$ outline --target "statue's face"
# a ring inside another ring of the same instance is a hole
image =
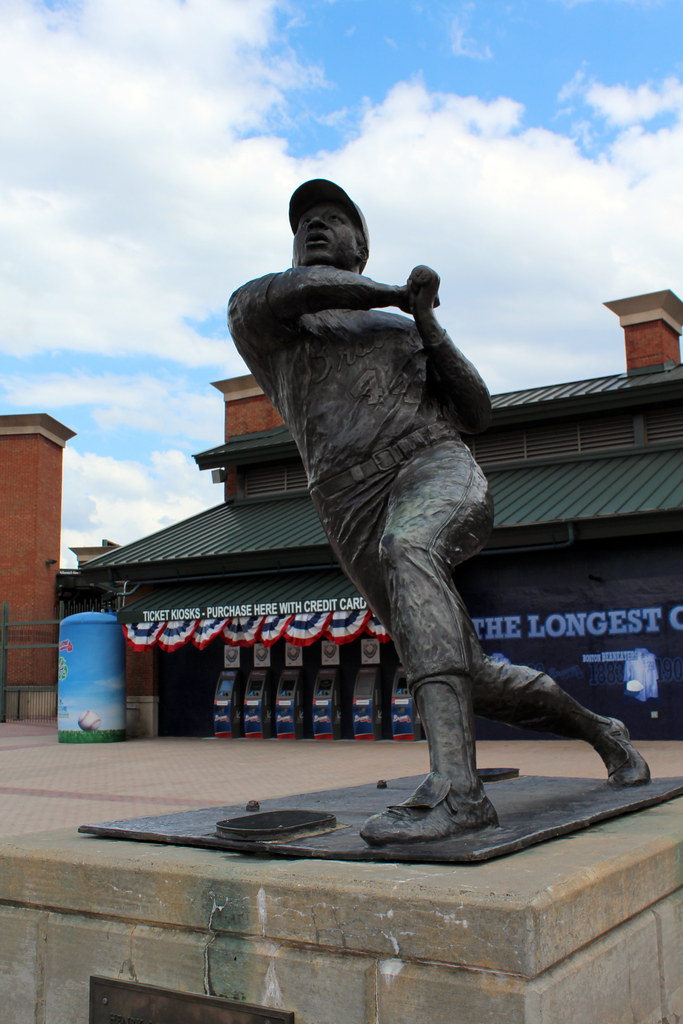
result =
[[[327,265],[346,270],[357,271],[361,263],[361,245],[356,227],[342,206],[329,202],[321,202],[308,209],[301,217],[294,239],[294,255],[293,262],[295,266]]]

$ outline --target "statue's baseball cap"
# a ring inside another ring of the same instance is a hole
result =
[[[289,219],[293,234],[296,234],[301,216],[314,205],[321,202],[334,202],[343,208],[360,231],[369,251],[369,234],[367,224],[361,210],[340,186],[326,179],[312,179],[299,186],[292,194],[289,205]]]

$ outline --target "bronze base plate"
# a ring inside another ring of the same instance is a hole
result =
[[[421,780],[420,776],[390,780],[385,789],[373,784],[260,801],[261,812],[292,808],[334,814],[337,824],[329,830],[291,839],[242,841],[220,838],[216,833],[216,822],[244,815],[245,805],[224,806],[164,815],[80,826],[79,832],[105,837],[234,851],[251,855],[384,862],[478,862],[506,855],[620,815],[640,811],[683,794],[683,778],[657,779],[644,786],[616,789],[603,780],[539,777],[522,777],[485,786],[498,814],[500,825],[433,842],[368,846],[358,834],[365,818],[407,798]]]

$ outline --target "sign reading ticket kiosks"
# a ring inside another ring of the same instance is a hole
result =
[[[318,672],[314,687],[312,702],[312,714],[313,736],[315,740],[339,740],[341,736],[340,670],[336,667],[323,667]]]
[[[213,718],[214,722],[214,736],[222,738],[236,738],[240,736],[240,728],[242,713],[241,674],[239,669],[225,669],[219,675],[215,693]]]
[[[408,691],[405,671],[402,667],[398,667],[394,675],[391,699],[391,720],[392,736],[394,740],[418,740],[422,738],[422,730],[416,703]]]
[[[354,688],[353,701],[353,725],[354,739],[371,740],[381,740],[381,703],[380,670],[379,665],[364,666],[359,669]]]
[[[253,669],[249,675],[246,687],[243,705],[243,733],[246,738],[272,738],[273,732],[271,673],[269,669]]]
[[[275,731],[277,739],[301,739],[303,735],[303,672],[301,668],[283,669],[279,680],[275,704]]]

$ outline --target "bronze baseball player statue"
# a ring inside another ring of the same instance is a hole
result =
[[[588,741],[604,761],[612,786],[630,786],[649,782],[649,767],[635,750],[622,723],[590,712],[567,694],[546,674],[487,658],[452,578],[454,568],[483,547],[492,527],[492,506],[486,480],[460,435],[484,431],[490,418],[490,396],[479,374],[436,321],[439,278],[431,268],[416,266],[403,286],[380,285],[362,274],[370,252],[367,226],[360,210],[341,187],[323,178],[303,183],[291,197],[289,215],[294,238],[293,268],[250,282],[232,294],[228,320],[235,344],[261,387],[285,420],[297,444],[308,476],[310,494],[341,566],[393,637],[428,738],[431,771],[408,800],[368,819],[360,833],[369,844],[436,840],[498,823],[475,770],[474,713],[514,725]],[[399,307],[407,316],[381,311],[381,307]]]

